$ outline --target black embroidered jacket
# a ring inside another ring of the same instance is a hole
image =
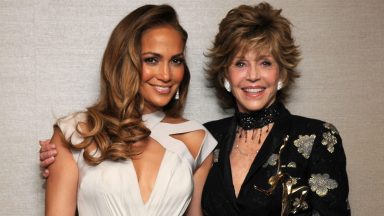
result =
[[[232,180],[229,157],[236,134],[236,119],[232,117],[206,123],[205,125],[217,140],[218,144],[214,152],[214,162],[207,179],[203,191],[202,204],[204,215],[209,216],[215,215],[220,216],[244,216],[253,215],[262,216],[266,215],[277,216],[281,215],[283,184],[289,179],[292,186],[291,192],[303,186],[307,188],[307,196],[301,196],[299,192],[291,196],[289,200],[290,215],[313,215],[336,216],[350,215],[348,200],[348,181],[346,171],[346,159],[339,133],[333,125],[318,120],[292,115],[286,110],[284,106],[280,105],[279,114],[270,133],[267,137],[258,154],[253,162],[240,190],[238,197],[235,196]],[[286,178],[282,178],[270,195],[265,192],[272,187],[268,182],[270,177],[276,175],[279,162],[280,157],[280,169]],[[289,138],[279,156],[279,150],[287,134]]]

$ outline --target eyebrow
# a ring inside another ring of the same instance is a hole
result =
[[[152,52],[143,52],[145,53],[141,53],[141,55],[149,55],[147,54],[153,55],[157,57],[162,57],[162,55],[158,53]],[[179,53],[177,54],[172,56],[171,58],[179,57],[183,57],[184,59],[184,53]]]
[[[266,58],[272,58],[274,57],[270,54],[266,54],[268,55],[263,55],[257,56],[256,60],[258,60]]]
[[[157,53],[153,52],[143,52],[145,53],[141,53],[141,55],[147,55],[149,54],[154,55],[160,57],[161,55]]]
[[[265,58],[269,58],[274,57],[270,54],[264,54],[256,56],[256,59],[254,60],[259,60]],[[239,55],[241,56],[235,56],[234,59],[241,59],[239,60],[245,59],[245,56],[243,55]]]

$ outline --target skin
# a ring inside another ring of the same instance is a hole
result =
[[[142,64],[142,80],[140,86],[140,93],[145,102],[144,113],[149,113],[161,110],[174,96],[184,76],[184,43],[179,32],[169,26],[159,26],[148,30],[143,33],[141,41],[142,53],[141,52]],[[66,146],[60,129],[55,128],[54,134],[51,140],[40,141],[41,149],[40,158],[42,167],[48,167],[48,172],[44,171],[43,176],[49,176],[47,179],[46,202],[46,215],[57,215],[57,211],[64,215],[73,215],[76,208],[77,181],[78,173],[76,164],[70,151]],[[151,138],[147,138],[138,142],[133,145],[134,150],[142,152],[140,155],[132,158],[140,189],[141,196],[143,203],[146,203],[150,197],[151,193],[156,181],[158,172],[163,158],[166,151],[161,144]],[[194,189],[191,202],[186,215],[202,215],[201,206],[201,196],[204,183],[212,163],[212,155],[210,155],[195,172],[193,177],[194,181]],[[199,130],[195,131],[171,136],[182,141],[186,145],[193,157],[197,156],[205,134],[205,130]],[[163,122],[172,123],[178,123],[185,122],[185,119],[166,116]],[[93,144],[85,150],[91,151],[97,147]],[[49,143],[56,143],[56,149],[51,149],[54,145]]]
[[[242,112],[250,112],[259,110],[269,106],[276,100],[277,86],[279,79],[279,66],[273,56],[266,52],[258,52],[257,50],[251,49],[243,54],[239,52],[232,61],[228,69],[227,79],[231,85],[232,94],[236,99],[238,109]]]
[[[140,88],[140,92],[145,101],[144,113],[150,113],[159,110],[167,104],[174,96],[184,76],[184,44],[178,32],[171,27],[167,26],[168,27],[158,27],[150,29],[143,33],[141,41],[142,47],[142,51],[141,55],[142,61],[142,80]]]
[[[277,86],[280,74],[279,67],[275,59],[267,52],[261,52],[255,49],[251,49],[245,52],[239,52],[232,61],[228,69],[228,72],[226,77],[231,85],[231,91],[236,100],[237,106],[240,112],[249,112],[256,111],[268,107],[276,100]],[[255,131],[243,131],[248,135],[241,138],[237,135],[230,156],[232,177],[236,198],[239,193],[244,180],[254,159],[273,125],[272,123],[264,127]],[[236,146],[244,153],[249,154],[246,156],[240,153]],[[259,137],[261,133],[260,139],[261,143],[259,145]]]

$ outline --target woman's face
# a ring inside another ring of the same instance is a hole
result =
[[[149,113],[158,110],[167,105],[174,96],[178,89],[184,75],[184,43],[180,34],[180,33],[170,26],[159,26],[145,31],[142,35],[141,42],[142,79],[140,87],[140,93],[145,102],[144,113]]]
[[[279,67],[273,56],[268,52],[260,52],[255,49],[251,49],[245,53],[239,52],[232,61],[228,69],[228,80],[231,85],[231,89],[232,93],[236,99],[237,106],[240,112],[247,112],[256,111],[267,107],[275,101],[277,90],[277,84],[279,80]]]

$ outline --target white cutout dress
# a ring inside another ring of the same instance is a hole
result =
[[[151,131],[150,136],[165,148],[165,153],[159,169],[155,184],[148,200],[144,203],[142,199],[135,169],[131,160],[116,162],[106,160],[96,166],[91,166],[86,163],[82,155],[84,151],[72,151],[75,160],[79,170],[79,176],[77,198],[77,203],[78,211],[80,216],[105,216],[109,215],[118,216],[172,216],[183,215],[191,200],[193,189],[193,174],[195,170],[213,150],[217,143],[211,134],[200,124],[194,121],[188,121],[178,124],[173,124],[161,122],[165,115],[163,112],[156,112],[142,116],[145,124]],[[86,122],[86,113],[77,113],[58,120],[57,124],[64,135],[65,139],[75,145],[80,143],[83,139],[76,131],[76,126],[78,122]],[[205,130],[205,137],[196,158],[193,157],[184,143],[169,135],[189,132],[197,130]]]

